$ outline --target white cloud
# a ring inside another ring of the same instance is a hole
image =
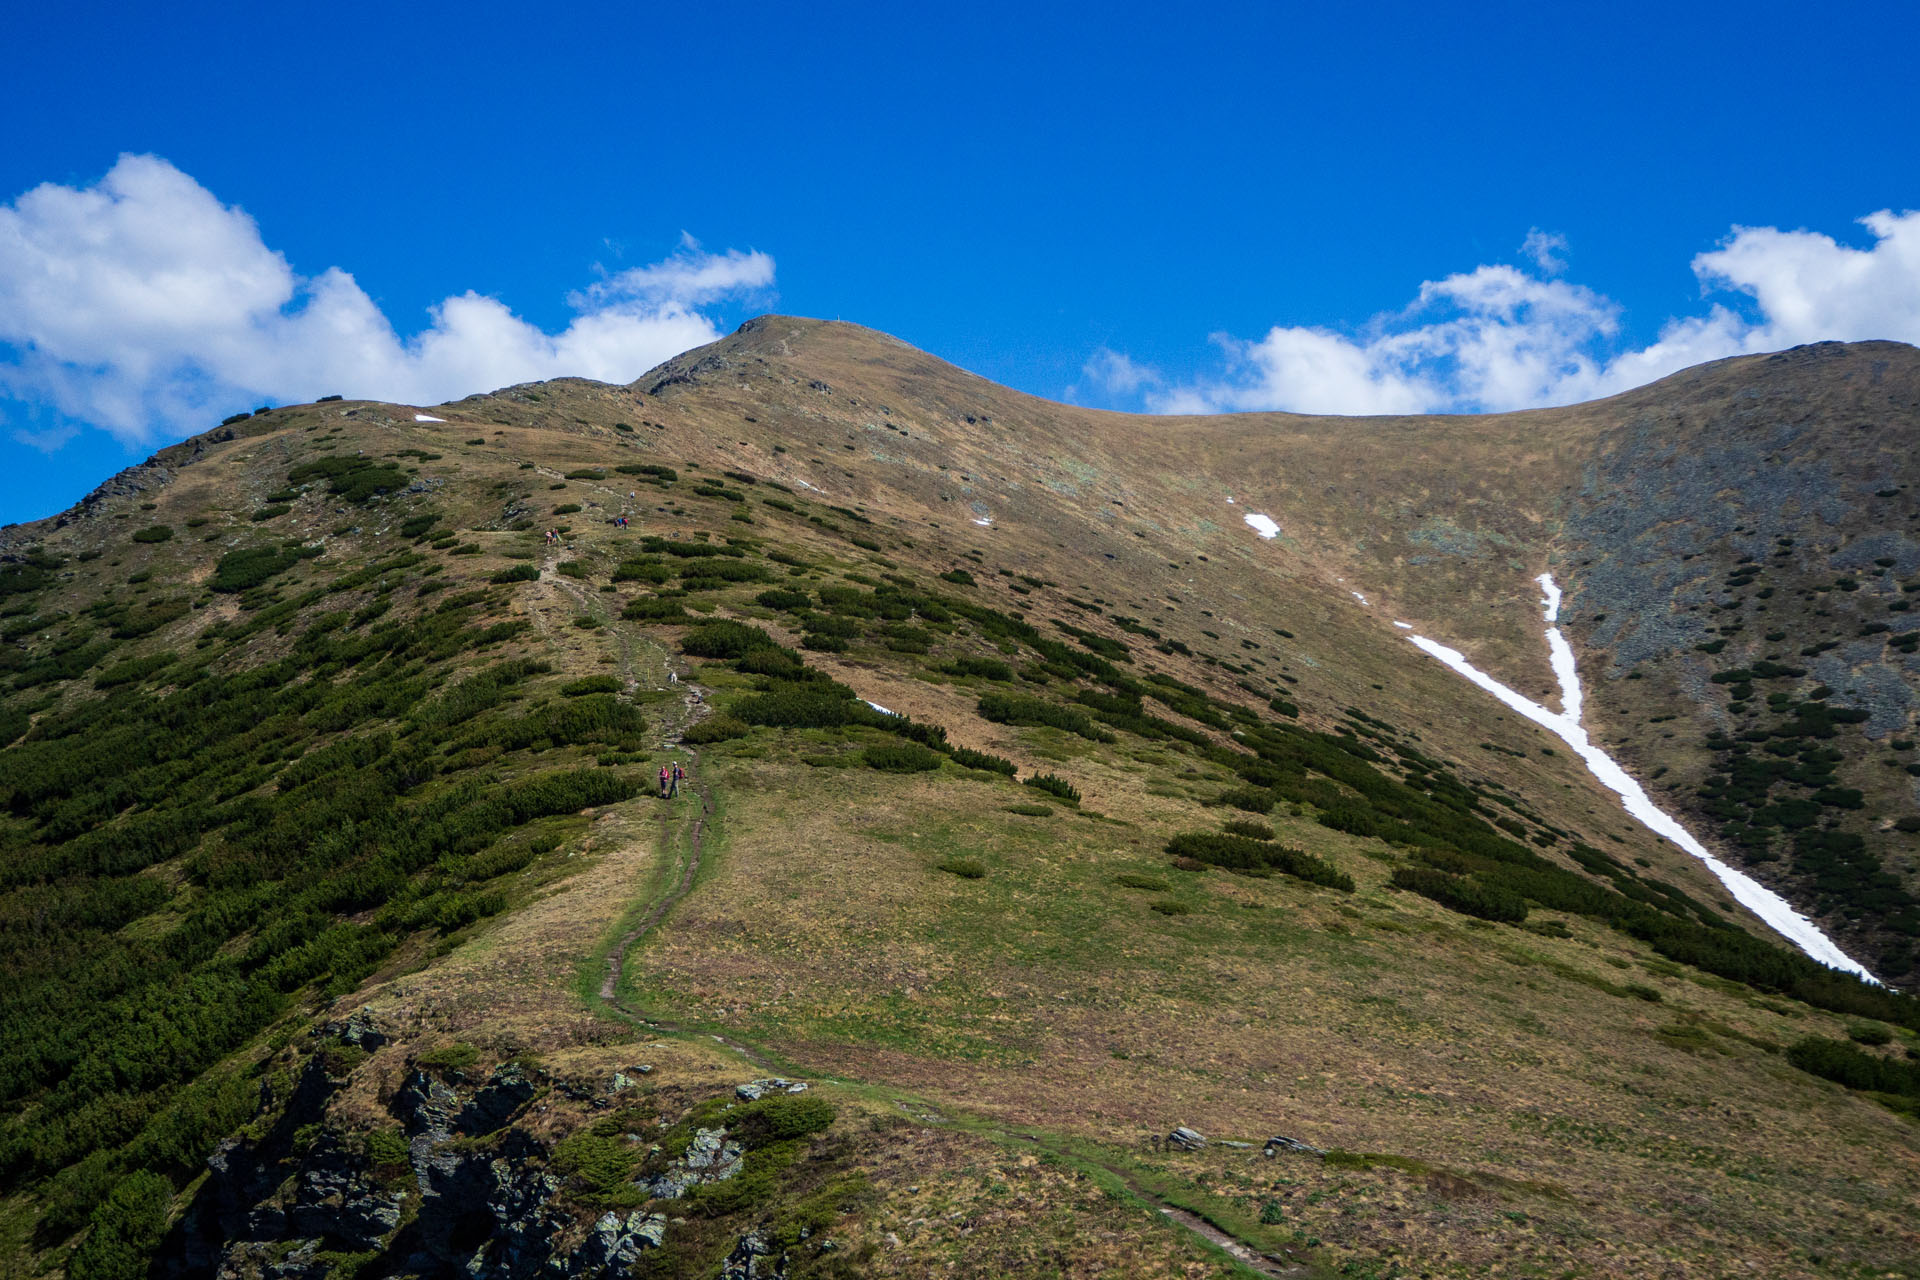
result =
[[[1125,355],[1103,346],[1097,349],[1082,367],[1082,374],[1092,387],[1110,396],[1125,396],[1137,394],[1144,388],[1161,386],[1164,381],[1156,370]]]
[[[1532,259],[1541,272],[1548,275],[1556,275],[1563,271],[1567,265],[1563,255],[1568,248],[1568,241],[1563,234],[1546,232],[1538,228],[1531,228],[1522,245],[1521,252]]]
[[[157,156],[125,156],[92,188],[41,185],[0,209],[0,394],[109,431],[133,444],[203,426],[209,412],[258,397],[294,402],[333,393],[427,405],[513,383],[571,374],[623,383],[676,353],[719,337],[719,329],[700,309],[731,296],[771,287],[773,259],[761,252],[705,253],[690,239],[663,262],[618,273],[569,297],[577,316],[559,333],[548,333],[516,316],[498,300],[469,292],[442,300],[425,332],[403,339],[350,274],[335,267],[307,279],[265,244],[254,221]]]
[[[1376,414],[1505,410],[1575,402],[1624,391],[1704,361],[1824,340],[1892,339],[1920,344],[1920,211],[1882,211],[1861,219],[1875,244],[1852,249],[1816,232],[1736,227],[1718,248],[1698,255],[1690,264],[1704,291],[1745,294],[1741,308],[1715,303],[1701,316],[1670,318],[1648,346],[1621,348],[1619,305],[1591,289],[1549,278],[1563,268],[1564,238],[1534,230],[1521,250],[1541,268],[1537,274],[1512,265],[1488,265],[1425,284],[1403,312],[1378,317],[1353,336],[1322,328],[1275,327],[1257,341],[1213,334],[1225,364],[1215,375],[1186,382],[1138,382],[1146,407],[1163,414],[1278,409],[1315,413]],[[1098,367],[1123,369],[1132,364],[1124,354],[1101,349]]]

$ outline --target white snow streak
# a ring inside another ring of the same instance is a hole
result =
[[[446,419],[424,414],[415,414],[414,421],[421,423],[444,423]]]
[[[1562,595],[1560,590],[1550,574],[1544,573],[1535,580],[1543,589],[1544,620],[1550,624],[1556,623]]]
[[[1396,628],[1405,629],[1411,629],[1411,624],[1396,620],[1393,624]]]
[[[887,715],[893,715],[898,714],[883,706],[870,700],[862,700],[870,707],[877,712]]]
[[[1350,593],[1358,602],[1364,606],[1368,605],[1369,603],[1364,595],[1357,591],[1351,591]]]
[[[991,517],[977,517],[972,522],[977,525],[984,527],[990,527],[992,523]]]
[[[1247,513],[1243,518],[1245,523],[1256,531],[1261,538],[1270,540],[1278,536],[1281,531],[1279,525],[1269,516],[1258,513]]]
[[[1489,693],[1516,713],[1547,728],[1568,744],[1601,783],[1621,796],[1626,811],[1639,822],[1704,863],[1736,900],[1817,962],[1878,982],[1866,968],[1849,957],[1811,921],[1750,877],[1718,860],[1671,816],[1657,807],[1636,780],[1592,742],[1581,724],[1583,697],[1574,654],[1559,628],[1550,624],[1546,633],[1551,663],[1560,687],[1563,712],[1557,715],[1505,686],[1471,665],[1461,653],[1418,635],[1408,636],[1409,641]],[[1543,615],[1549,624],[1556,622],[1562,593],[1549,574],[1542,574],[1537,580],[1543,590]]]

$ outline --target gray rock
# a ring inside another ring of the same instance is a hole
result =
[[[615,1072],[610,1082],[609,1091],[615,1093],[638,1087],[639,1081],[636,1077],[650,1074],[654,1068],[649,1064],[639,1064]]]
[[[800,1094],[808,1090],[807,1082],[777,1077],[760,1079],[736,1086],[736,1095],[744,1100],[751,1101],[756,1100],[770,1093]]]
[[[743,1235],[723,1264],[720,1274],[721,1280],[783,1280],[788,1271],[788,1260],[784,1252],[776,1253],[775,1248],[757,1229]]]
[[[454,1117],[460,1109],[460,1099],[453,1089],[425,1072],[415,1069],[409,1075],[395,1095],[390,1109],[412,1135],[435,1134],[443,1141],[452,1131]]]
[[[348,1152],[336,1133],[323,1133],[307,1154],[294,1182],[292,1199],[286,1210],[284,1230],[296,1236],[324,1237],[350,1253],[372,1249],[400,1225],[403,1195],[383,1190],[371,1182],[360,1168],[360,1158]]]
[[[1170,1145],[1189,1151],[1202,1149],[1208,1145],[1208,1140],[1200,1133],[1186,1126],[1178,1126],[1168,1136],[1167,1141]]]
[[[504,1127],[512,1118],[538,1091],[538,1087],[517,1063],[508,1062],[495,1068],[487,1082],[459,1112],[454,1121],[454,1127],[461,1133],[472,1136],[484,1136]]]
[[[1264,1145],[1264,1154],[1270,1157],[1281,1151],[1286,1151],[1317,1155],[1325,1155],[1324,1150],[1302,1141],[1281,1135],[1269,1138]]]
[[[345,1019],[326,1023],[321,1029],[321,1036],[335,1038],[371,1053],[389,1043],[389,1037],[378,1029],[370,1009],[362,1008]]]
[[[660,1199],[678,1199],[698,1185],[727,1180],[736,1175],[743,1165],[744,1151],[738,1143],[728,1140],[724,1129],[697,1129],[684,1155],[674,1162],[667,1171],[643,1183],[650,1197]]]
[[[648,1215],[635,1211],[623,1218],[610,1211],[596,1221],[587,1238],[570,1258],[566,1273],[582,1277],[603,1277],[607,1280],[619,1280],[632,1274],[632,1269],[642,1253],[662,1246],[667,1227],[667,1219],[661,1214]]]

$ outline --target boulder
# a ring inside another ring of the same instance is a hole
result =
[[[1197,1131],[1185,1126],[1178,1126],[1167,1137],[1168,1144],[1183,1150],[1192,1151],[1202,1149],[1208,1145],[1208,1140]]]

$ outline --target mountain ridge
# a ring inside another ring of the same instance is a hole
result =
[[[1868,347],[1688,372],[1683,396],[1415,426],[1370,418],[1342,437],[1284,414],[1170,422],[1049,405],[852,326],[766,317],[625,387],[566,378],[427,408],[354,401],[270,409],[157,453],[65,515],[5,530],[0,915],[11,1044],[0,1056],[0,1252],[92,1278],[131,1240],[173,1275],[575,1274],[862,1273],[1369,1274],[1479,1274],[1492,1267],[1847,1275],[1911,1257],[1913,1005],[1797,959],[1545,735],[1406,643],[1405,621],[1536,699],[1553,692],[1532,577],[1555,573],[1598,735],[1686,819],[1810,903],[1848,939],[1897,935],[1905,792],[1881,684],[1814,690],[1827,662],[1907,684],[1906,544],[1914,355]],[[699,807],[641,795],[675,756],[693,765]],[[1635,620],[1663,619],[1659,652],[1622,659],[1619,591]],[[774,1076],[809,1083],[806,1108],[747,1101]],[[1165,1220],[1161,1208],[1211,1223],[1243,1257]],[[1834,556],[1863,558],[1850,591],[1832,583]],[[1776,476],[1829,502],[1782,502]]]

